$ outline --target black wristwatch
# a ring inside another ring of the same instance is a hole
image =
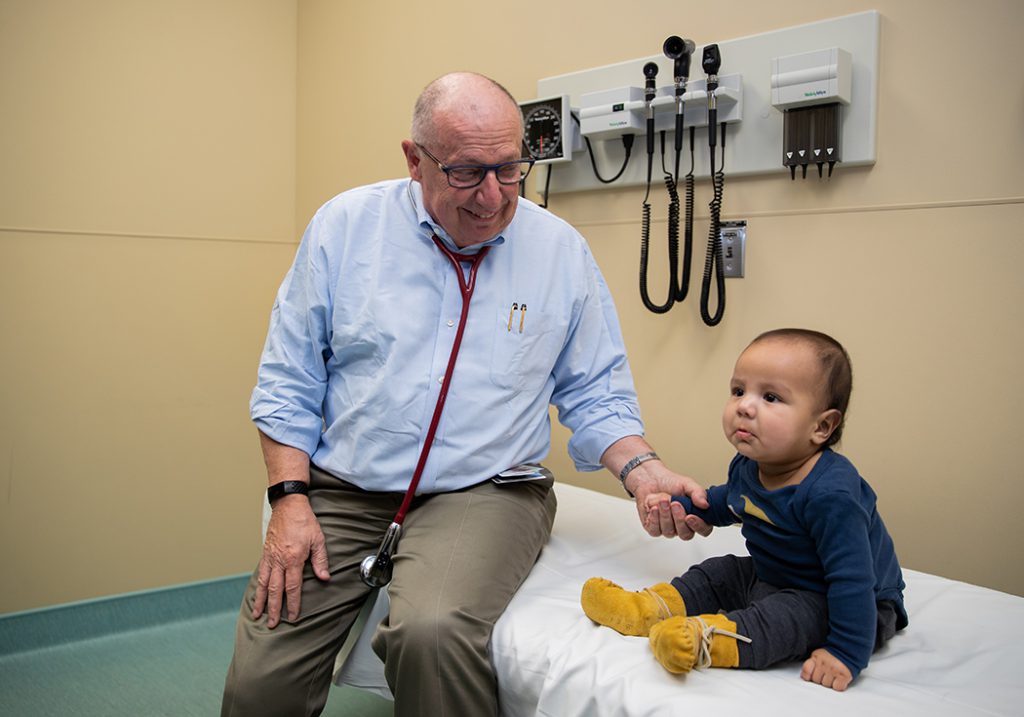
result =
[[[296,480],[287,480],[269,486],[267,490],[267,497],[270,504],[272,504],[279,498],[285,495],[296,494],[308,495],[309,488],[308,483]]]

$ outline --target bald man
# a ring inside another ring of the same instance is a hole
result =
[[[410,139],[401,142],[410,177],[353,189],[330,200],[313,216],[277,296],[250,408],[264,452],[272,511],[262,557],[245,594],[221,713],[225,715],[317,715],[326,702],[334,660],[371,588],[360,579],[360,561],[377,550],[415,473],[420,476],[393,563],[389,615],[372,638],[395,698],[395,715],[497,715],[497,682],[487,654],[491,630],[549,538],[555,507],[551,473],[541,467],[532,481],[495,482],[496,475],[522,463],[539,464],[550,451],[549,404],[573,433],[568,449],[579,470],[610,469],[639,503],[650,493],[685,494],[705,506],[704,492],[695,482],[666,468],[646,442],[614,305],[585,240],[572,227],[518,195],[533,162],[522,157],[522,119],[516,100],[499,84],[478,74],[452,73],[430,83],[416,102]],[[707,526],[667,507],[645,526],[652,535],[689,537]]]

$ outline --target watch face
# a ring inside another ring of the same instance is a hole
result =
[[[533,103],[525,103],[522,107],[524,122],[524,145],[529,156],[537,160],[554,159],[563,157],[563,124],[561,100],[540,101]]]

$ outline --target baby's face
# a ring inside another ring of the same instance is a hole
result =
[[[761,464],[782,465],[804,458],[818,451],[819,445],[814,438],[822,411],[820,364],[812,348],[804,342],[783,338],[769,338],[755,342],[742,353],[736,363],[730,385],[730,395],[723,413],[722,423],[726,437],[739,453]]]

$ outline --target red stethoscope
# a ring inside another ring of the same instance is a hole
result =
[[[386,532],[379,549],[375,555],[369,555],[361,562],[360,571],[362,581],[371,587],[381,587],[391,580],[393,564],[392,560],[401,534],[401,527],[414,496],[432,446],[451,382],[463,335],[475,286],[477,271],[481,262],[491,247],[482,247],[478,253],[471,255],[452,252],[435,234],[431,239],[453,265],[459,284],[462,301],[460,320],[428,431],[413,475],[401,505]],[[464,274],[462,263],[470,264],[468,280]]]

